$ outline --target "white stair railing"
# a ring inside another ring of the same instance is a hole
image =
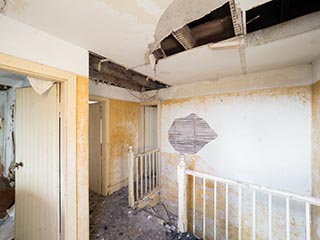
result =
[[[161,171],[160,162],[160,149],[157,149],[143,153],[139,154],[134,154],[133,147],[129,147],[128,160],[128,198],[130,207],[134,207],[136,203],[146,198],[156,191],[160,188],[160,169]]]
[[[217,204],[218,200],[217,189],[217,183],[225,185],[225,210],[224,208],[225,224],[224,228],[225,234],[224,239],[229,239],[229,191],[230,187],[234,187],[238,189],[238,207],[237,211],[238,223],[238,239],[242,240],[242,222],[243,218],[242,209],[243,204],[242,199],[242,189],[249,189],[252,193],[252,214],[251,239],[256,240],[256,193],[266,194],[268,197],[268,238],[269,240],[273,239],[273,232],[272,225],[273,217],[272,206],[274,197],[285,199],[285,228],[286,240],[290,240],[291,233],[290,224],[290,204],[293,202],[299,202],[304,204],[305,212],[304,218],[305,238],[307,240],[311,240],[311,217],[310,210],[312,206],[319,207],[320,205],[320,199],[300,195],[283,191],[271,189],[263,186],[233,180],[221,177],[214,176],[194,171],[188,169],[185,162],[185,155],[180,155],[180,162],[177,167],[178,185],[178,208],[179,212],[178,227],[179,231],[184,232],[188,231],[187,196],[188,194],[192,194],[192,230],[195,235],[196,223],[196,190],[196,179],[202,179],[203,189],[202,204],[202,238],[206,240],[206,202],[207,196],[206,187],[208,182],[213,182],[213,215],[213,239],[217,240]],[[187,181],[189,175],[193,180],[192,193],[187,191]]]

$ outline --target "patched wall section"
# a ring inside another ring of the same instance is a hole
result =
[[[179,153],[174,150],[169,141],[168,131],[174,120],[194,113],[206,121],[219,135],[216,139],[207,144],[195,155],[187,155],[187,163],[190,169],[194,169],[201,172],[238,180],[259,184],[273,188],[305,195],[311,195],[311,86],[295,87],[261,90],[182,99],[165,100],[162,105],[161,147],[162,153],[162,183],[161,198],[170,210],[177,214],[177,179],[176,175]],[[267,197],[257,194],[257,239],[267,236]],[[293,204],[291,221],[292,233],[291,239],[304,239],[304,214],[302,206]],[[243,238],[250,239],[252,219],[251,217],[252,205],[251,193],[243,191]],[[285,237],[285,232],[283,219],[285,219],[284,202],[275,201],[274,227],[273,234],[281,239]],[[237,233],[237,189],[231,188],[229,198],[229,227],[230,237]],[[213,233],[211,228],[213,221],[213,183],[207,182],[207,207],[206,208],[207,238],[211,239]],[[223,238],[225,232],[224,225],[225,188],[221,185],[217,187],[219,197],[218,204],[219,236]],[[198,226],[202,226],[202,183],[199,179],[196,183],[196,220]],[[188,203],[189,217],[192,210],[192,200],[189,195]],[[192,179],[189,179],[189,194],[192,190]],[[201,233],[201,227],[195,230]]]
[[[129,146],[133,146],[136,153],[138,148],[139,124],[139,117],[140,103],[118,100],[110,99],[110,148],[109,166],[110,172],[110,193],[118,190],[122,187],[127,185],[127,177],[128,173],[127,162],[127,157]]]
[[[319,81],[312,85],[312,195],[315,197],[320,198],[320,81]],[[312,208],[312,239],[319,240],[320,238],[320,208]]]

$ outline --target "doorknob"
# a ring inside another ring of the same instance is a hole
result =
[[[19,167],[23,167],[23,163],[21,162],[17,162],[19,163],[15,163],[13,169],[19,169]]]

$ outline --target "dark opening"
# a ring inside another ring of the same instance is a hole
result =
[[[320,0],[274,0],[249,10],[246,13],[247,29],[247,33],[253,32],[262,29],[287,21],[315,12],[320,10]]]
[[[213,11],[201,18],[189,23],[185,26],[190,30],[190,35],[194,41],[194,45],[191,47],[196,47],[210,43],[214,42],[218,42],[235,36],[234,32],[229,3],[226,3],[221,7]],[[163,40],[162,40],[161,44],[161,48],[153,52],[154,56],[158,59],[178,53],[186,50],[180,42],[175,38],[173,34],[171,34]]]

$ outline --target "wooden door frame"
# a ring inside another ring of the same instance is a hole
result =
[[[161,148],[161,105],[160,101],[149,101],[147,102],[141,102],[140,105],[140,115],[139,120],[140,118],[139,125],[139,135],[141,135],[141,137],[139,139],[139,151],[140,151],[143,145],[144,138],[142,130],[143,126],[142,125],[142,119],[144,116],[143,108],[147,106],[157,106],[157,148]]]
[[[88,152],[87,147],[88,133],[87,129],[88,125],[88,106],[83,106],[83,102],[89,100],[85,96],[88,91],[88,81],[87,77],[80,77],[73,73],[20,58],[5,54],[0,53],[0,70],[6,71],[33,77],[40,79],[58,82],[61,83],[61,156],[60,164],[61,169],[61,189],[62,199],[60,207],[61,209],[61,239],[71,240],[72,239],[89,239],[89,220],[88,197]],[[87,89],[79,89],[81,85],[85,88],[85,80],[87,80]]]
[[[110,133],[109,129],[110,123],[110,99],[108,98],[93,95],[89,95],[89,100],[96,101],[100,102],[102,105],[102,115],[103,121],[102,126],[104,131],[103,132],[103,137],[102,142],[103,140],[102,149],[102,174],[101,178],[102,184],[102,194],[105,196],[109,194],[110,180],[110,155]]]

